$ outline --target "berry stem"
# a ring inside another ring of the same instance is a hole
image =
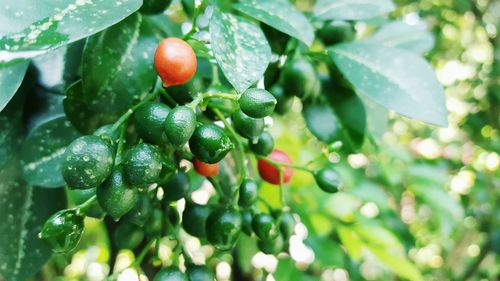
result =
[[[118,141],[118,145],[115,156],[115,166],[119,165],[120,164],[122,160],[122,156],[125,143],[125,136],[127,128],[127,126],[126,122],[122,125],[121,129],[120,134]]]
[[[155,244],[158,239],[153,239],[149,241],[148,242],[141,251],[137,257],[134,261],[134,263],[129,267],[136,267],[134,268],[140,267],[140,265],[144,259],[148,251],[151,247],[154,243]]]
[[[203,94],[202,95],[203,99],[218,98],[228,99],[237,101],[239,99],[237,95],[229,93],[205,93]]]
[[[279,183],[280,189],[279,187],[280,196],[280,200],[283,208],[287,207],[285,191],[284,178],[284,174],[283,167],[278,167],[279,173]]]
[[[144,104],[156,98],[158,94],[157,92],[153,92],[144,97],[140,102],[130,108],[123,114],[120,117],[113,125],[111,129],[111,133],[115,131],[127,121],[137,109],[138,108]]]
[[[264,156],[256,155],[257,158],[264,160],[279,169],[282,167],[286,167],[298,170],[300,170],[308,172],[312,174],[314,173],[314,171],[304,166],[289,164],[275,161],[269,158]]]
[[[75,207],[77,208],[78,213],[82,213],[85,214],[87,210],[91,207],[91,205],[97,201],[97,197],[98,196],[94,195],[86,201],[81,204]]]
[[[196,4],[196,0],[195,3],[195,8],[193,14],[192,22],[192,26],[190,30],[181,38],[184,40],[188,40],[192,35],[196,33],[197,29],[197,19],[201,11],[200,9],[201,5],[202,4]]]

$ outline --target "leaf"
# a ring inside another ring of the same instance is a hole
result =
[[[66,198],[64,189],[51,189],[33,188],[26,185],[19,177],[19,166],[18,160],[14,158],[0,173],[0,211],[3,220],[0,226],[0,268],[0,279],[12,281],[23,281],[38,272],[42,266],[50,257],[52,252],[46,243],[38,238],[38,234],[45,220],[52,214],[66,206]]]
[[[0,61],[11,60],[18,58],[29,58],[42,54],[47,51],[78,40],[98,32],[120,21],[138,9],[142,4],[142,0],[122,0],[118,1],[100,0],[82,0],[62,1],[38,0],[35,5],[32,0],[5,0],[0,11],[0,34],[4,34],[0,39],[0,46],[8,52],[6,56],[0,56]]]
[[[279,0],[274,1],[262,0],[242,0],[234,7],[241,12],[262,22],[282,32],[298,39],[310,47],[314,39],[314,29],[305,16],[294,7],[289,1]]]
[[[404,248],[399,240],[392,232],[385,228],[374,224],[357,224],[350,227],[364,243],[365,245],[369,245],[372,247],[382,248],[397,254],[404,254]]]
[[[67,146],[75,139],[81,135],[74,129],[69,121],[64,117],[60,117],[49,121],[41,125],[31,132],[23,144],[21,155],[21,162],[23,174],[23,179],[32,185],[51,188],[64,186],[65,184],[60,171],[60,167],[63,154]]]
[[[307,238],[304,242],[307,245],[312,248],[315,254],[315,261],[319,263],[323,267],[345,267],[344,260],[344,253],[339,244],[326,237],[316,236],[312,236]]]
[[[155,36],[154,30],[150,23],[139,13],[135,13],[120,23],[104,31],[89,38],[83,54],[83,88],[85,100],[88,106],[94,110],[105,112],[114,112],[126,109],[142,96],[149,92],[156,82],[157,76],[152,63],[155,50],[159,40]]]
[[[404,49],[418,53],[426,52],[430,50],[434,47],[435,41],[434,36],[427,30],[406,24],[400,21],[393,21],[395,22],[390,22],[384,25],[376,32],[364,42],[379,44],[389,47],[392,47]]]
[[[389,119],[388,112],[386,108],[378,104],[363,96],[359,96],[364,105],[365,111],[366,111],[367,129],[371,135],[372,140],[376,143],[380,145],[383,140],[383,135],[388,131],[389,127]]]
[[[368,19],[388,13],[394,10],[395,6],[391,0],[318,0],[313,11],[314,16],[322,20],[361,20]]]
[[[384,264],[390,268],[394,273],[403,278],[413,281],[419,281],[424,280],[422,276],[417,267],[413,264],[405,257],[398,256],[394,255],[387,251],[383,249],[375,248],[370,248],[371,252]]]
[[[22,62],[6,67],[0,67],[0,112],[3,110],[12,98],[21,84],[30,61],[22,61]]]
[[[337,66],[354,87],[358,93],[389,109],[393,110],[405,116],[443,127],[447,127],[447,112],[445,104],[444,91],[433,70],[427,62],[413,53],[399,49],[375,45],[359,43],[348,43],[334,46],[328,49],[329,54]]]
[[[357,260],[361,258],[363,247],[364,246],[362,242],[355,232],[350,229],[350,228],[344,226],[340,226],[337,228],[337,232],[342,243],[342,244],[346,249],[349,255],[352,259]]]
[[[329,196],[324,207],[326,212],[331,215],[344,221],[350,222],[353,221],[355,212],[358,210],[362,203],[359,199],[348,193],[344,192],[338,192],[330,196]]]
[[[243,92],[262,77],[268,65],[271,58],[271,49],[261,29],[250,21],[246,19],[229,14],[214,10],[209,26],[211,41],[211,46],[215,57],[225,76],[239,93]]]
[[[332,109],[328,104],[323,103],[319,104],[309,104],[305,105],[302,112],[308,128],[315,137],[319,140],[326,143],[331,143],[335,141],[340,140],[342,132],[342,128],[340,122]]]
[[[293,260],[288,258],[282,258],[278,260],[278,265],[273,275],[275,280],[302,280],[303,273],[299,270],[297,268]]]
[[[434,212],[442,214],[446,214],[449,216],[448,220],[461,221],[464,217],[464,210],[462,205],[454,199],[443,189],[441,185],[420,183],[412,185],[411,189],[420,199],[431,206]]]

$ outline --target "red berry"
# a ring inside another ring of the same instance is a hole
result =
[[[154,58],[154,64],[157,72],[161,78],[165,87],[179,85],[189,81],[195,74],[197,66],[196,56],[191,46],[181,39],[175,38],[167,38],[160,42],[156,50]]]
[[[197,173],[203,176],[208,177],[214,176],[218,175],[219,171],[219,165],[218,163],[212,164],[205,163],[195,158],[194,157],[193,162],[194,168]]]
[[[272,184],[279,185],[280,181],[279,173],[279,169],[272,164],[262,159],[258,159],[258,170],[261,178],[268,182]],[[290,164],[292,164],[292,161],[288,155],[284,152],[275,148],[268,156],[268,158],[276,162]],[[293,169],[285,166],[283,173],[283,182],[287,183],[290,181],[293,174]]]

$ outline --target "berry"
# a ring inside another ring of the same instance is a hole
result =
[[[76,210],[62,210],[53,215],[45,222],[39,235],[40,238],[46,240],[51,245],[52,249],[55,253],[67,253],[75,249],[81,239],[84,228],[84,217],[78,214]]]
[[[200,238],[204,238],[206,235],[206,222],[211,210],[210,206],[204,205],[200,205],[190,202],[188,202],[185,209],[183,213],[182,225],[184,230],[189,234],[196,237]]]
[[[280,253],[283,249],[285,244],[284,241],[283,237],[280,235],[273,240],[263,240],[259,239],[257,243],[257,245],[260,251],[261,251],[265,254],[272,255],[276,255]]]
[[[264,119],[259,119],[253,118],[247,115],[241,110],[237,110],[232,116],[233,125],[238,133],[243,137],[252,141],[256,141],[259,136],[261,135],[264,130],[265,126]]]
[[[239,190],[239,199],[238,203],[240,207],[245,208],[247,208],[251,206],[257,201],[258,193],[258,187],[257,183],[253,180],[249,179],[245,179],[241,184]]]
[[[348,22],[344,21],[332,21],[324,26],[318,33],[318,37],[327,45],[332,45],[344,42],[348,42],[353,40],[355,36],[355,30],[352,24]]]
[[[188,277],[176,267],[171,266],[166,268],[165,268],[158,272],[154,278],[153,281],[188,281]]]
[[[211,213],[207,219],[206,226],[206,230],[207,240],[218,249],[224,251],[232,249],[238,238],[242,225],[242,218],[240,213],[236,209],[229,207],[224,207],[215,210]]]
[[[158,102],[148,102],[138,108],[134,115],[134,119],[135,127],[138,133],[145,141],[157,144],[163,144],[167,143],[167,137],[164,130],[164,126],[167,116],[170,112],[170,108],[166,105],[162,103]]]
[[[253,232],[252,225],[253,216],[254,214],[252,209],[246,209],[241,211],[242,219],[242,231],[249,236],[251,236]]]
[[[275,112],[281,115],[285,114],[290,110],[293,105],[294,97],[286,94],[282,86],[278,84],[276,84],[269,89],[269,92],[276,98],[277,102],[276,106],[275,107]]]
[[[293,234],[295,229],[296,223],[295,219],[292,214],[288,212],[284,212],[278,217],[280,231],[284,239],[288,240]]]
[[[157,237],[161,235],[164,228],[164,221],[165,217],[161,209],[156,208],[155,210],[154,208],[150,217],[147,221],[144,227],[144,231],[146,235],[148,238]]]
[[[157,180],[161,172],[162,166],[162,159],[159,150],[153,145],[142,143],[131,148],[126,154],[124,158],[123,168],[126,179],[128,182],[134,185],[140,185],[153,183]]]
[[[132,250],[139,246],[142,241],[144,237],[144,232],[139,226],[126,222],[121,222],[115,230],[113,236],[115,245],[120,249],[128,249]]]
[[[116,167],[110,177],[101,185],[97,189],[97,199],[103,210],[115,219],[117,219],[129,212],[136,204],[139,198],[137,188],[129,186],[129,185],[124,179],[123,169],[120,167]]]
[[[64,153],[61,165],[61,169],[64,180],[70,188],[81,189],[86,189],[96,187],[106,180],[112,171],[114,162],[113,148],[108,143],[97,136],[91,135],[78,138],[69,145]]]
[[[193,160],[193,165],[195,170],[199,175],[207,177],[215,176],[219,174],[219,165],[218,163],[212,164],[205,163],[195,158]]]
[[[255,233],[260,239],[269,241],[270,240],[274,240],[279,234],[279,230],[274,221],[274,219],[271,215],[263,213],[259,213],[261,214],[257,214],[253,217],[252,224],[252,228]]]
[[[189,146],[192,152],[196,158],[205,163],[212,164],[216,163],[222,160],[233,147],[233,145],[231,141],[223,129],[213,124],[205,124],[196,128],[195,132],[189,141]]]
[[[197,66],[197,61],[195,53],[191,46],[181,39],[175,38],[167,38],[160,42],[156,50],[154,57],[154,65],[158,74],[162,80],[165,87],[183,84],[190,80],[195,74]]]
[[[282,83],[285,95],[293,95],[298,97],[303,100],[307,99],[310,95],[317,91],[318,83],[318,78],[316,74],[315,70],[312,64],[308,61],[304,59],[295,59],[287,62],[284,67],[282,73]]]
[[[241,109],[245,114],[253,118],[262,118],[268,116],[272,114],[277,103],[276,98],[266,90],[256,88],[252,88],[245,91],[241,96],[238,101]]]
[[[342,180],[338,172],[330,165],[319,170],[314,172],[314,177],[316,182],[321,189],[326,192],[330,193],[334,193],[339,191],[339,190],[342,186]]]
[[[170,177],[164,185],[164,195],[163,199],[166,201],[177,201],[185,197],[188,193],[190,188],[189,183],[189,179],[186,173],[182,169],[178,173]]]
[[[143,4],[139,10],[142,14],[148,14],[146,15],[154,14],[158,14],[163,12],[169,6],[172,1],[173,0],[143,0]]]
[[[258,170],[261,177],[266,181],[272,184],[279,185],[280,181],[279,169],[272,164],[263,159],[258,159]],[[268,157],[269,159],[279,163],[292,164],[292,162],[288,155],[284,152],[275,148]],[[283,167],[283,183],[287,183],[290,181],[293,174],[293,169],[288,167]]]
[[[165,132],[167,137],[171,144],[176,147],[180,147],[184,145],[188,142],[196,128],[196,115],[194,111],[190,108],[186,106],[179,106],[171,110],[166,119],[165,124]]]
[[[188,276],[189,281],[213,281],[215,278],[214,274],[213,274],[207,266],[197,265],[192,264],[187,266],[186,273]]]
[[[147,192],[143,192],[139,194],[139,198],[136,203],[134,207],[123,217],[123,220],[140,226],[144,226],[144,225],[151,215],[153,208],[149,196]]]
[[[255,143],[251,142],[249,143],[249,147],[252,152],[259,155],[266,156],[270,154],[274,148],[274,140],[272,136],[269,132],[265,131],[259,136],[259,137]]]

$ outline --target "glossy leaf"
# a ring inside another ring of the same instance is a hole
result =
[[[308,128],[315,137],[319,140],[326,143],[331,143],[340,139],[342,132],[341,124],[331,107],[327,104],[323,103],[321,104],[314,104],[304,105],[303,112],[302,112]]]
[[[28,61],[22,61],[22,62],[14,64],[10,66],[0,67],[0,112],[4,109],[14,95],[21,84],[23,80],[25,74],[29,63]]]
[[[24,133],[22,121],[24,98],[24,94],[21,90],[9,103],[5,109],[0,114],[0,170],[13,157],[22,143],[24,137]]]
[[[155,50],[159,41],[150,23],[143,18],[140,14],[136,13],[114,26],[88,39],[83,56],[83,90],[86,103],[92,109],[104,112],[115,112],[125,109],[145,94],[154,86],[157,76],[152,63]]]
[[[80,135],[74,128],[66,117],[60,117],[49,121],[39,126],[33,131],[32,131],[23,144],[21,155],[21,162],[23,174],[23,179],[27,181],[30,185],[53,188],[60,187],[65,185],[60,169],[63,154],[67,146]]]
[[[0,34],[6,34],[0,38],[0,46],[10,53],[4,57],[0,57],[0,61],[40,55],[47,51],[78,40],[98,32],[122,20],[143,5],[141,0],[123,0],[119,1],[97,0],[83,0],[61,1],[40,0],[36,1],[36,6],[32,0],[7,0],[2,2],[2,8],[0,12]]]
[[[235,5],[235,8],[241,12],[262,22],[282,32],[298,39],[310,47],[314,39],[314,30],[308,19],[291,4],[286,0],[277,0],[273,1],[265,0],[244,0]]]
[[[433,70],[427,62],[413,53],[399,49],[360,43],[349,43],[337,45],[328,49],[329,54],[337,66],[345,76],[353,85],[358,93],[389,109],[393,110],[405,116],[443,127],[447,126],[447,113],[443,88],[437,79]]]
[[[426,52],[430,50],[434,47],[435,41],[434,36],[428,31],[419,27],[406,24],[400,21],[394,21],[384,25],[370,37],[365,41],[371,43],[380,44],[389,47],[401,48],[418,53]]]
[[[209,26],[212,48],[215,57],[225,76],[238,92],[242,93],[244,91],[261,78],[267,67],[271,58],[271,49],[261,29],[253,23],[246,19],[229,14],[214,10]]]
[[[314,16],[322,20],[361,20],[368,19],[388,13],[394,10],[395,6],[391,0],[355,0],[357,1],[349,0],[318,0],[313,11]]]
[[[0,279],[4,278],[10,281],[23,281],[38,272],[42,266],[50,257],[52,252],[49,246],[43,241],[38,238],[38,234],[44,222],[50,215],[66,206],[66,197],[64,189],[51,189],[33,188],[26,185],[19,177],[20,170],[17,159],[13,159],[0,173],[0,211],[3,220],[0,226],[0,268]]]

